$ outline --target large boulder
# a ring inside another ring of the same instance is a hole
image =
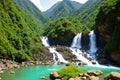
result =
[[[111,72],[110,75],[111,80],[120,80],[120,73],[118,72]]]
[[[61,79],[59,74],[56,72],[51,72],[50,75],[50,79],[52,80]]]

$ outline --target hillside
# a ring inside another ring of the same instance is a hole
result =
[[[73,38],[76,34],[76,33],[80,32],[79,31],[72,22],[71,23],[68,19],[64,18],[60,18],[58,19],[57,19],[52,22],[47,24],[44,31],[45,31],[44,34],[45,35],[47,35],[49,37],[51,45],[65,45],[63,46],[69,45],[69,47]]]
[[[9,59],[14,60],[18,62],[29,60],[31,60],[33,57],[34,59],[33,54],[34,52],[37,48],[37,52],[41,51],[44,48],[40,43],[39,37],[42,32],[41,26],[39,22],[35,17],[30,14],[26,12],[17,6],[13,0],[1,0],[0,3],[0,59]],[[37,55],[39,55],[38,53]]]
[[[120,64],[120,59],[119,61],[120,55],[120,40],[119,42],[120,38],[120,0],[107,0],[103,3],[102,4],[99,9],[96,20],[96,31],[97,37],[98,47],[102,48],[108,53],[108,57],[109,55],[111,60],[116,62],[116,63]]]
[[[38,9],[30,0],[14,0],[19,6],[23,8],[31,14],[36,18],[42,23],[44,24],[45,23],[50,19]]]
[[[94,29],[95,24],[96,12],[98,8],[101,3],[102,2],[105,0],[89,0],[84,4],[76,11],[69,17],[69,20],[73,22],[77,22],[76,23],[76,26],[81,27],[82,32],[84,30],[90,30]],[[78,23],[82,23],[84,25],[82,27],[78,25],[77,26]]]
[[[67,17],[71,15],[74,11],[82,5],[82,4],[79,3],[74,1],[66,0],[62,0],[64,1],[59,2],[54,5],[48,10],[44,13],[49,17],[49,18],[53,20],[58,18],[61,17]]]

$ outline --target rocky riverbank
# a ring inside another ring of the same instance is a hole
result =
[[[84,73],[81,73],[77,76],[73,78],[71,77],[67,80],[100,80],[100,76],[104,73],[102,71],[98,70],[90,70],[92,71],[88,71]],[[111,72],[111,74],[110,72],[108,76],[104,76],[104,80],[120,80],[120,72]],[[65,80],[63,79],[62,79],[58,72],[51,72],[50,75],[50,80]]]
[[[11,69],[15,68],[26,67],[36,65],[46,65],[53,64],[53,61],[41,62],[43,61],[29,61],[18,63],[14,61],[10,60],[2,59],[0,59],[0,73],[4,72],[1,70]]]

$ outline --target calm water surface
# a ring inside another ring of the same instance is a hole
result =
[[[65,67],[65,65],[40,65],[36,66],[32,66],[24,68],[16,69],[12,69],[4,71],[4,74],[0,74],[0,76],[2,79],[3,80],[40,80],[40,78],[45,76],[49,76],[50,72],[54,71],[61,68]],[[107,73],[113,71],[120,72],[120,68],[113,67],[99,66],[81,66],[79,67],[87,71],[88,70],[101,70]],[[11,70],[16,72],[14,73],[16,74],[9,74],[9,73]]]

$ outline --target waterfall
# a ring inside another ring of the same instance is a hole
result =
[[[95,31],[91,31],[89,34],[90,40],[90,45],[89,43],[90,47],[89,53],[95,53],[97,51],[96,42],[96,36],[94,32]]]
[[[90,44],[89,42],[90,49],[88,51],[94,60],[96,60],[96,55],[95,54],[97,50],[96,43],[96,36],[93,30],[89,33]]]
[[[73,55],[75,55],[78,60],[80,60],[85,63],[89,65],[93,65],[92,64],[93,59],[96,59],[92,57],[95,55],[91,55],[87,54],[83,49],[84,52],[83,52],[80,50],[78,49],[82,48],[81,45],[82,33],[78,33],[74,38],[71,46],[70,49],[71,50]],[[96,40],[95,42],[96,37],[94,33],[94,31],[91,31],[89,35],[90,37],[90,48],[89,52],[91,53],[95,53],[97,51],[96,44]],[[97,61],[96,62],[95,60],[96,64],[98,64]],[[88,43],[88,45],[89,45],[89,44]]]
[[[58,52],[57,52],[55,47],[50,47],[49,49],[51,53],[56,54],[57,58],[57,60],[55,57],[55,61],[56,63],[59,62],[67,63],[69,62],[65,60],[62,55]]]
[[[82,33],[79,33],[74,37],[71,47],[79,49],[81,48],[81,37]]]
[[[49,46],[49,42],[48,38],[43,36],[44,37],[40,37],[42,43],[45,47],[49,47],[50,45]]]
[[[46,48],[47,46],[51,54],[52,52],[53,55],[53,59],[55,63],[56,63],[60,62],[67,63],[69,62],[65,60],[62,55],[58,52],[57,52],[55,47],[50,47],[50,46],[48,38],[43,36],[43,37],[40,38],[42,42],[42,43]]]
[[[96,36],[94,32],[95,31],[91,31],[89,34],[90,42],[88,45],[90,46],[90,49],[87,51],[91,54],[86,53],[83,49],[83,51],[79,50],[83,47],[81,47],[81,43],[82,33],[78,33],[74,38],[72,42],[71,47],[69,48],[72,52],[71,53],[76,56],[77,60],[79,60],[83,62],[84,63],[89,64],[87,65],[92,65],[93,60],[96,64],[98,64],[96,60],[95,62],[95,54],[93,54],[97,51],[96,44]],[[64,57],[58,52],[57,52],[55,47],[51,47],[49,44],[49,41],[47,37],[42,37],[40,38],[42,42],[42,43],[46,48],[47,46],[51,54],[52,52],[53,55],[53,59],[55,62],[56,63],[60,62],[67,63],[68,63],[68,61],[64,59]]]
[[[80,50],[76,48],[71,48],[69,49],[73,52],[71,53],[74,54],[78,60],[83,61],[81,62],[88,64],[86,65],[91,65],[93,63],[90,63],[89,59],[86,58],[89,57],[89,58],[91,57],[87,55],[86,57],[83,55],[87,53],[84,53]]]

